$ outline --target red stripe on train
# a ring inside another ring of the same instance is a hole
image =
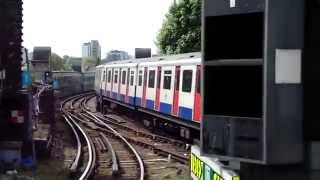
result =
[[[156,95],[155,106],[155,110],[159,111],[160,109],[160,91],[161,87],[160,89],[161,79],[161,68],[159,65],[158,69],[157,78]]]
[[[199,122],[200,122],[201,116],[201,93],[200,95],[201,91],[201,75],[200,71],[201,67],[200,65],[197,65],[196,78],[196,87],[194,99],[194,113],[193,117],[194,121]]]

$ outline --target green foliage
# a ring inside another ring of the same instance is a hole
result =
[[[70,64],[69,66],[64,58],[63,60],[59,55],[58,55],[54,53],[51,54],[50,62],[49,62],[51,70],[54,71],[66,71],[71,70]]]
[[[181,0],[171,6],[158,35],[156,43],[159,49],[161,54],[176,54],[183,53],[201,51],[201,0]]]
[[[98,62],[98,60],[96,58],[92,57],[84,57],[82,60],[82,66],[81,64],[82,70],[82,72],[88,71],[89,69],[96,66]]]
[[[58,55],[54,53],[51,54],[50,62],[49,62],[51,70],[55,71],[59,71],[64,69],[64,63],[65,63],[63,59]]]

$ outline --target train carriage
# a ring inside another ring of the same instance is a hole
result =
[[[139,110],[143,110],[143,112],[157,113],[169,117],[175,117],[173,121],[186,122],[184,123],[192,122],[198,124],[200,120],[201,105],[200,101],[201,97],[200,92],[200,63],[201,65],[200,53],[191,53],[189,54],[185,54],[163,57],[156,57],[141,59],[137,59],[114,62],[99,66],[97,68],[98,73],[96,73],[97,78],[100,82],[100,91],[98,91],[104,98],[114,103],[116,103]],[[96,82],[97,87],[99,82]]]
[[[165,114],[178,117],[184,120],[199,122],[200,118],[200,85],[199,80],[200,71],[199,73],[201,59],[194,56],[186,58],[182,56],[181,59],[170,57],[172,58],[158,61],[139,63],[139,69],[147,75],[147,79],[140,89],[137,93],[137,97],[141,97],[142,103],[137,103],[136,105]],[[198,72],[198,78],[196,77]]]
[[[106,86],[102,87],[105,91],[106,92],[105,97],[125,103],[129,104],[134,105],[135,93],[135,77],[137,65],[137,63],[113,63],[115,64],[110,64],[104,65],[104,70],[105,68],[107,73],[106,82]]]

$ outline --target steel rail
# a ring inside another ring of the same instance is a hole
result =
[[[111,124],[121,128],[127,130],[140,134],[141,134],[146,137],[157,140],[164,141],[174,144],[184,145],[185,146],[190,144],[187,144],[182,141],[174,139],[170,139],[170,138],[159,135],[154,134],[146,132],[136,130],[133,128],[126,126],[121,123],[114,122],[114,121],[108,119],[114,119],[110,117],[103,117],[99,115],[94,115],[99,118],[103,121],[105,121]]]
[[[92,116],[96,121],[99,124],[105,127],[111,131],[127,145],[130,150],[134,153],[135,157],[138,162],[140,170],[140,180],[144,180],[144,176],[145,170],[143,161],[141,157],[134,147],[128,142],[126,138],[125,138],[119,133],[110,126],[99,119],[100,118],[95,117],[95,115],[90,112],[86,110],[85,111],[85,112]]]
[[[75,135],[77,142],[77,152],[76,157],[73,162],[69,169],[72,171],[76,171],[77,168],[80,160],[81,152],[81,147],[82,147],[81,143],[80,138],[76,130],[72,124],[69,120],[64,114],[63,116],[65,120],[68,124],[72,130],[74,135]]]
[[[148,133],[144,132],[141,132],[134,129],[112,121],[108,120],[104,117],[102,117],[98,115],[92,114],[90,111],[86,110],[85,111],[85,112],[93,117],[94,115],[95,117],[95,122],[100,123],[101,122],[106,123],[103,121],[107,121],[107,122],[117,126],[126,130],[132,131],[136,133],[142,134],[148,138],[151,138],[155,140],[157,139],[161,141],[165,141],[174,144],[176,143],[180,145],[187,145],[181,141],[177,140],[175,140],[165,137]],[[190,159],[186,156],[184,155],[180,155],[174,152],[171,152],[167,150],[165,150],[153,145],[153,144],[146,143],[142,143],[143,144],[146,146],[147,146],[158,152],[158,154],[160,154],[166,156],[167,156],[171,155],[173,159],[174,159],[182,163],[186,164],[188,163]],[[124,136],[122,136],[126,139],[137,144],[142,144],[140,143],[142,142],[137,143],[139,142],[133,138]],[[88,117],[87,115],[83,114],[83,116]]]
[[[87,165],[86,165],[85,169],[79,178],[79,180],[86,180],[90,177],[93,172],[93,171],[95,164],[96,157],[95,156],[95,151],[93,143],[90,138],[86,133],[81,127],[79,124],[77,124],[69,114],[69,112],[67,112],[67,116],[70,120],[78,129],[81,133],[85,139],[88,146],[88,152],[89,156]]]
[[[101,135],[102,139],[107,146],[109,152],[110,152],[112,160],[112,173],[113,175],[118,173],[119,169],[118,161],[117,158],[114,148],[113,149],[112,145],[109,140],[106,136],[106,135],[101,132],[100,133],[100,137]]]

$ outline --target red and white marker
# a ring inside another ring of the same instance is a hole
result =
[[[14,123],[24,123],[24,118],[23,111],[16,110],[12,110],[14,111],[11,111],[11,122]]]

